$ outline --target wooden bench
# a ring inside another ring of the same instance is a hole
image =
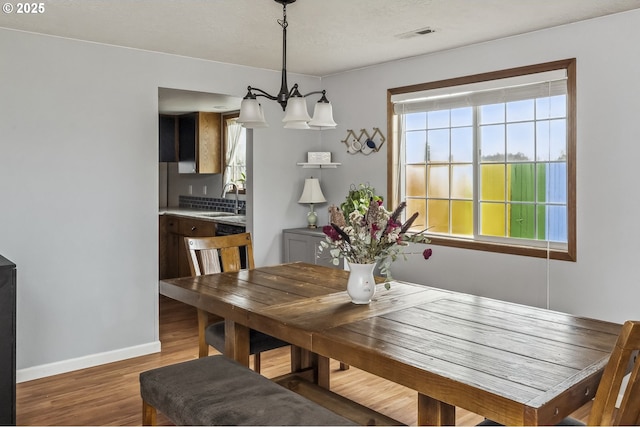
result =
[[[369,408],[331,391],[314,383],[299,373],[291,373],[271,380],[294,392],[360,425],[373,426],[391,426],[406,425],[394,419]]]
[[[143,425],[156,425],[156,410],[162,411],[175,425],[355,425],[356,423],[333,412],[328,409],[221,355],[215,355],[142,372],[140,376],[140,390],[143,401]]]

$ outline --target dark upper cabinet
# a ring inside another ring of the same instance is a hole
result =
[[[16,425],[16,420],[16,265],[0,255],[0,344],[0,390],[0,425]]]
[[[177,162],[177,117],[168,115],[159,115],[159,162]]]
[[[179,167],[179,173],[197,173],[196,162],[196,147],[197,129],[196,125],[197,119],[197,113],[189,114],[178,116],[178,123],[179,145],[178,155]]]

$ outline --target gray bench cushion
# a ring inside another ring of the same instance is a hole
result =
[[[216,355],[146,371],[140,374],[140,389],[143,400],[163,413],[173,422],[178,425],[354,425],[354,423],[250,370],[243,366],[220,355]]]

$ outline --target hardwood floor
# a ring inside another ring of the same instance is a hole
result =
[[[141,425],[141,400],[139,394],[138,376],[140,372],[158,367],[196,358],[198,353],[196,313],[194,308],[161,296],[160,303],[160,338],[163,350],[159,353],[22,383],[17,385],[17,425]],[[409,425],[415,425],[417,395],[414,391],[369,374],[352,367],[346,371],[340,371],[338,361],[332,361],[331,385],[332,390]],[[272,350],[262,356],[262,373],[269,378],[287,373],[289,365],[289,348]],[[457,410],[456,425],[473,425],[482,420],[481,416],[462,410]],[[573,414],[585,422],[589,409],[589,404]],[[159,412],[158,425],[172,425],[169,421]]]

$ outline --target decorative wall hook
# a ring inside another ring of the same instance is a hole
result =
[[[355,135],[354,131],[349,129],[348,131],[347,129],[347,137],[341,142],[344,142],[347,146],[347,152],[351,154],[355,154],[355,153],[359,152],[362,147],[362,146],[359,140],[359,137]]]
[[[360,133],[357,137],[353,130],[348,129],[346,138],[341,141],[347,145],[347,153],[354,154],[359,152],[367,155],[373,152],[378,152],[385,141],[385,138],[379,128],[374,127],[371,136],[366,129],[361,129]]]

